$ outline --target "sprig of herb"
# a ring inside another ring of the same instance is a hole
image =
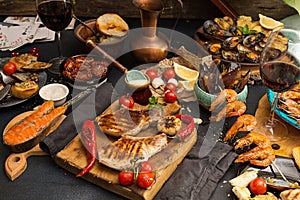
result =
[[[247,24],[243,27],[241,26],[237,26],[238,30],[240,30],[243,35],[247,35],[252,34],[258,31],[254,30],[250,30]]]
[[[156,96],[152,96],[148,99],[149,101],[149,105],[150,103],[149,108],[149,109],[154,108],[161,108],[164,106],[160,103],[158,103],[158,98],[154,97]]]

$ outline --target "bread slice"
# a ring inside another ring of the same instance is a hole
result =
[[[125,35],[129,29],[128,25],[118,14],[110,13],[106,13],[97,18],[96,23],[96,27],[98,30],[99,31],[105,35],[110,36],[116,36],[121,37]]]
[[[237,186],[238,187],[247,187],[251,181],[255,179],[257,176],[257,172],[256,170],[252,170],[250,171],[246,171],[238,176],[230,180],[229,182],[233,187]]]
[[[17,71],[22,72],[24,72],[23,67],[30,64],[30,63],[35,62],[37,61],[37,57],[27,53],[24,54],[23,54],[10,58],[10,60],[9,61],[14,63],[16,66],[17,67]]]
[[[38,84],[34,81],[26,81],[19,83],[15,83],[11,88],[11,92],[12,96],[17,97],[15,98],[25,99],[30,97],[37,92],[39,88]]]

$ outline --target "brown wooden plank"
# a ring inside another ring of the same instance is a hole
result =
[[[281,0],[253,0],[249,1],[231,0],[226,0],[227,3],[240,15],[247,15],[253,17],[253,19],[257,20],[258,18],[258,14],[260,13],[278,20],[280,20],[286,17],[291,15],[296,14],[296,11],[292,8],[287,5]]]
[[[79,17],[90,17],[95,18],[104,13],[110,12],[114,12],[119,14],[124,17],[139,18],[140,16],[139,10],[133,5],[131,1],[115,0],[111,1],[103,0],[95,0],[91,1],[87,0],[76,1],[75,8],[75,14]],[[210,1],[204,0],[196,0],[184,1],[184,5],[181,13],[180,4],[175,0],[172,1],[168,0],[163,0],[164,8],[161,14],[161,18],[177,18],[177,17],[189,19],[202,19],[210,17],[212,15],[216,16],[222,14]],[[4,0],[0,0],[0,11],[1,15],[6,15],[13,16],[11,15],[24,16],[32,16],[36,15],[35,6],[35,1],[29,0],[14,0],[8,1]]]
[[[146,190],[142,189],[135,185],[125,187],[118,184],[118,174],[119,172],[115,170],[98,163],[96,163],[88,174],[83,177],[84,179],[101,187],[115,193],[130,199],[153,199],[163,185],[176,169],[179,163],[181,163],[183,159],[195,144],[197,139],[197,134],[195,130],[194,133],[183,143],[178,142],[176,145],[171,147],[168,151],[176,150],[178,153],[176,159],[166,167],[155,172],[156,174],[156,181],[150,189]],[[83,167],[87,165],[86,150],[82,144],[79,136],[77,136],[69,145],[56,155],[55,161],[59,166],[73,173],[75,178],[75,174],[78,174]]]

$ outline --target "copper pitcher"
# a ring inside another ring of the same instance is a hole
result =
[[[135,6],[139,8],[141,17],[141,23],[142,27],[141,31],[139,31],[137,36],[131,41],[131,47],[133,55],[138,61],[144,63],[158,62],[167,57],[168,51],[168,45],[167,41],[158,36],[156,32],[157,22],[160,14],[163,8],[163,4],[162,4],[161,0],[138,0],[133,2]]]

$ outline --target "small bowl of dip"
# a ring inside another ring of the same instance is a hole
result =
[[[68,93],[69,95],[69,91],[68,87],[62,84],[57,83],[53,83],[44,86],[39,90],[39,94],[42,99],[46,101],[49,100],[53,100],[55,105],[55,106],[59,106],[65,103]]]
[[[136,70],[130,70],[126,76],[125,78],[125,82],[128,88],[134,91],[140,91],[145,89],[148,88],[148,87],[150,83],[150,78],[146,75],[141,72],[142,71]]]

